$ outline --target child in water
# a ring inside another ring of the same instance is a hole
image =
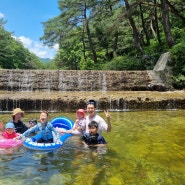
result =
[[[37,120],[36,119],[33,119],[29,120],[29,128],[30,128],[36,125],[37,124]]]
[[[17,137],[18,135],[19,137],[19,134],[15,132],[15,127],[13,123],[10,122],[6,124],[5,127],[5,131],[2,132],[2,134],[3,138],[8,139],[13,139]]]
[[[84,126],[86,126],[85,111],[82,109],[78,109],[76,112],[76,118],[77,118],[72,129],[70,130],[66,130],[59,128],[57,128],[57,131],[61,133],[70,133],[76,135],[83,135],[84,132],[86,127]]]
[[[36,142],[41,143],[53,143],[54,141],[52,132],[54,132],[57,138],[56,142],[60,143],[60,135],[56,130],[51,123],[48,122],[48,112],[44,110],[43,110],[40,115],[40,123],[38,123],[34,126],[30,128],[17,138],[17,139],[21,139],[23,136],[27,136],[26,137],[30,135],[30,133],[37,132],[41,133],[41,138],[36,141]]]
[[[99,134],[98,131],[98,126],[97,122],[93,121],[91,121],[88,126],[89,133],[85,133],[82,137],[82,143],[86,146],[91,146],[89,145],[93,146],[91,145],[96,146],[102,146],[106,144],[107,144],[107,143],[104,138],[104,137]]]
[[[37,120],[36,119],[33,119],[29,120],[28,124],[29,122],[28,128],[31,128],[35,126],[36,124],[37,126]],[[34,132],[30,133],[30,136],[32,136],[36,135],[37,131],[32,131]]]

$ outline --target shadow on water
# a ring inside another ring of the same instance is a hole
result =
[[[111,112],[112,122],[112,133],[102,133],[108,143],[106,147],[88,149],[81,145],[79,137],[70,137],[59,150],[52,152],[45,152],[28,150],[22,146],[19,148],[9,153],[0,153],[0,176],[1,174],[0,184],[4,184],[8,185],[16,183],[16,185],[27,185],[44,184],[53,185],[63,184],[68,185],[69,184],[79,185],[83,184],[90,185],[104,184],[109,185],[183,185],[185,181],[185,139],[184,135],[185,131],[185,111],[154,111],[132,112]],[[30,114],[26,113],[23,119],[25,122],[31,118],[39,118],[39,113]],[[75,120],[75,113],[65,113],[64,115]],[[49,118],[59,116],[59,113],[52,113]],[[98,113],[104,117],[103,112]]]

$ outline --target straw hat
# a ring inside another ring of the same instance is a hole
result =
[[[19,113],[22,113],[23,116],[24,112],[24,110],[23,112],[20,108],[16,108],[13,110],[13,114],[12,115],[14,116]]]

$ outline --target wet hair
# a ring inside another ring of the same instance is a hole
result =
[[[92,121],[88,124],[88,128],[93,128],[94,127],[98,128],[98,123],[96,121]]]
[[[93,104],[95,109],[96,107],[96,101],[94,100],[89,100],[86,105],[88,106],[89,104]]]
[[[30,121],[29,119],[29,124],[33,123],[35,126],[37,124],[37,120],[35,119],[31,119]]]
[[[45,113],[47,116],[48,117],[49,116],[48,111],[44,110],[42,110],[41,113]]]

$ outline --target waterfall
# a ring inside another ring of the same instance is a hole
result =
[[[102,91],[105,92],[107,91],[107,85],[106,76],[104,72],[102,72]]]
[[[136,90],[148,90],[148,84],[152,82],[151,75],[148,71],[108,71],[96,71],[86,70],[82,71],[68,70],[69,71],[61,70],[0,70],[0,91],[4,90],[13,91],[49,91],[47,92],[54,91],[100,91],[104,92],[109,91]]]
[[[31,82],[32,76],[30,71],[24,71],[22,77],[23,78],[19,78],[20,82],[19,80],[19,90],[22,91],[32,91],[33,90],[32,81]]]
[[[111,71],[83,70],[80,71],[76,70],[10,70],[2,69],[0,72],[0,111],[11,111],[15,107],[20,107],[24,110],[35,111],[45,109],[51,111],[74,111],[79,108],[86,108],[86,102],[90,99],[94,99],[97,101],[98,109],[101,110],[108,109],[112,111],[122,111],[140,109],[150,109],[154,107],[166,109],[167,108],[181,108],[185,107],[183,100],[175,100],[174,102],[170,102],[159,100],[163,103],[154,102],[150,102],[150,97],[142,98],[139,102],[138,97],[139,97],[138,92],[148,91],[149,93],[148,85],[155,81],[150,71]],[[134,96],[137,98],[130,98],[132,92],[136,91]],[[156,84],[159,78],[155,78]],[[123,93],[129,91],[128,94]]]
[[[49,71],[47,75],[45,75],[44,82],[44,87],[45,91],[51,92],[49,91],[51,91],[51,87],[53,84],[54,83],[52,78],[53,78],[50,72]]]
[[[7,89],[8,91],[12,91],[13,89],[13,73],[11,70],[8,74],[7,72],[8,77],[7,75]],[[5,78],[6,78],[6,77],[5,76]]]
[[[60,73],[59,71],[59,86],[58,84],[59,91],[65,91],[66,88],[63,82],[64,78],[64,77],[63,73]]]
[[[78,73],[78,80],[79,78],[78,82],[79,90],[82,91],[83,91],[83,77],[82,79],[81,74],[79,70]]]

